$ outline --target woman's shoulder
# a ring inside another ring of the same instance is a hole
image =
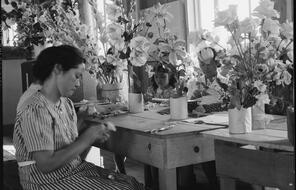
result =
[[[34,109],[40,109],[48,107],[46,106],[46,102],[41,96],[39,92],[37,92],[35,93],[26,99],[21,106],[18,111],[18,113],[21,113],[27,111],[31,111],[32,109],[36,110]]]

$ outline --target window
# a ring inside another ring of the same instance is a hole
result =
[[[16,44],[16,39],[14,37],[16,34],[16,29],[17,25],[15,24],[16,25],[12,25],[11,28],[5,29],[7,30],[2,30],[2,46],[15,46]]]
[[[220,37],[220,44],[225,45],[228,38],[228,33],[223,27],[219,27],[215,28],[214,27],[215,12],[227,9],[229,5],[237,5],[237,12],[239,20],[243,20],[247,17],[250,17],[252,12],[254,8],[258,6],[260,0],[206,0],[208,1],[202,0],[187,0],[187,12],[188,28],[189,34],[193,32],[198,31],[205,29],[211,32]],[[189,43],[189,51],[193,53],[195,49],[193,45]]]

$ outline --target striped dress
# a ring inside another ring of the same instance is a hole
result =
[[[61,97],[59,107],[47,100],[40,92],[37,92],[26,100],[23,104],[17,114],[14,129],[13,140],[16,150],[16,158],[18,162],[32,161],[32,152],[46,150],[58,150],[69,145],[78,137],[77,124],[77,118],[73,104],[70,99]],[[48,173],[42,173],[35,164],[19,167],[20,180],[22,187],[26,190],[73,190],[77,189],[82,190],[139,190],[144,189],[144,186],[136,181],[133,177],[121,174],[114,173],[113,171],[102,168],[83,160],[78,156],[60,168]]]

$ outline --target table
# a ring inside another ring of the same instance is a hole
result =
[[[201,135],[201,131],[225,128],[224,126],[217,126],[202,124],[194,124],[181,121],[174,122],[175,126],[169,130],[163,131],[156,134],[151,134],[144,131],[165,126],[171,125],[169,115],[159,115],[156,110],[154,111],[146,111],[136,114],[128,114],[105,119],[105,121],[112,121],[117,127],[117,131],[111,134],[110,138],[103,146],[100,144],[93,145],[112,152],[123,155],[135,160],[159,168],[159,185],[160,190],[177,190],[176,169],[175,168],[214,160],[214,141],[209,138],[205,138]],[[94,117],[93,121],[98,121]]]
[[[287,138],[287,129],[286,120],[282,120],[280,123],[272,122],[268,128],[260,130],[254,130],[250,133],[244,134],[229,134],[228,129],[219,129],[212,131],[201,132],[205,136],[214,139],[215,152],[216,170],[217,174],[220,179],[220,184],[221,190],[231,190],[235,189],[235,181],[238,180],[261,186],[273,187],[277,187],[283,190],[290,190],[295,189],[295,176],[294,147],[289,142]],[[256,148],[250,148],[250,145],[254,145]]]

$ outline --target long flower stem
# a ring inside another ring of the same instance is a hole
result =
[[[231,32],[230,27],[228,24],[227,26],[234,41],[237,49],[241,57],[244,58],[242,51],[240,48],[241,48],[241,45],[240,47],[238,42],[237,42],[233,32]]]
[[[282,39],[279,44],[276,50],[277,51],[278,51],[280,46],[283,41],[283,39]]]
[[[242,62],[246,70],[247,70],[248,67],[247,66],[245,62],[245,56],[243,55],[242,48],[239,42],[238,43],[235,37],[233,32],[231,32],[230,27],[228,24],[227,26],[231,34],[236,46],[239,53],[242,59]]]

